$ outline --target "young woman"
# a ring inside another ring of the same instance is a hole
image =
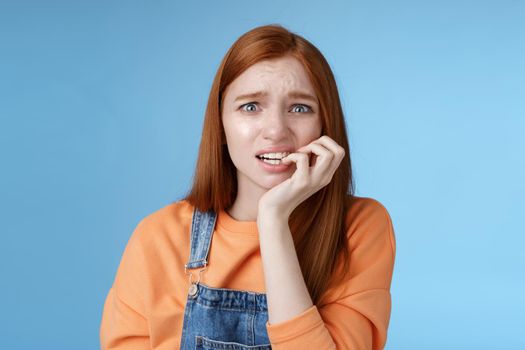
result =
[[[129,241],[104,306],[100,333],[102,349],[381,349],[385,345],[391,309],[390,289],[395,255],[394,231],[389,213],[381,203],[371,198],[355,196],[344,118],[334,77],[324,57],[310,42],[278,25],[269,25],[256,28],[242,35],[227,52],[217,72],[209,97],[193,185],[187,196],[164,207],[146,217],[138,224]]]

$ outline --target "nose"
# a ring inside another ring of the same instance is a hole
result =
[[[289,131],[286,116],[283,112],[276,110],[268,111],[268,112],[264,117],[262,128],[262,136],[267,139],[271,139],[277,141],[281,140],[288,136]]]

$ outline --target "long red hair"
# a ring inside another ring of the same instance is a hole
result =
[[[332,181],[298,206],[290,216],[289,223],[302,272],[313,301],[316,305],[329,286],[340,256],[343,260],[343,272],[347,274],[349,266],[349,256],[345,222],[346,214],[354,194],[355,185],[353,181],[349,148],[344,117],[334,76],[328,63],[319,50],[307,40],[279,25],[265,25],[253,29],[240,36],[226,53],[215,76],[211,89],[206,110],[202,135],[192,187],[184,199],[202,211],[213,210],[217,212],[228,209],[233,203],[237,194],[237,184],[236,169],[228,153],[221,116],[224,93],[229,84],[248,68],[259,61],[291,55],[303,64],[318,97],[322,124],[322,134],[328,136],[345,149],[345,157],[333,176]]]

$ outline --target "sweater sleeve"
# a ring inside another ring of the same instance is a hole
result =
[[[149,328],[144,302],[144,292],[143,288],[147,283],[147,276],[144,269],[144,257],[143,248],[140,242],[140,233],[143,228],[143,220],[137,226],[129,240],[121,259],[114,282],[108,293],[104,306],[100,328],[100,339],[101,349],[128,349],[133,350],[150,349]]]
[[[274,350],[302,348],[323,349],[384,349],[391,310],[391,300],[390,289],[396,249],[394,231],[391,219],[385,207],[374,199],[367,199],[366,203],[352,219],[347,233],[350,252],[350,271],[347,278],[329,290],[322,304],[314,305],[293,318],[276,324],[266,324],[268,335]]]

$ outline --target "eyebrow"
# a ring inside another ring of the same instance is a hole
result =
[[[289,97],[302,99],[309,100],[315,103],[319,102],[318,101],[317,98],[308,93],[299,91],[291,91],[288,95]],[[257,91],[257,92],[240,95],[235,98],[234,102],[237,102],[239,100],[251,99],[263,97],[268,95],[268,93],[263,91]]]

